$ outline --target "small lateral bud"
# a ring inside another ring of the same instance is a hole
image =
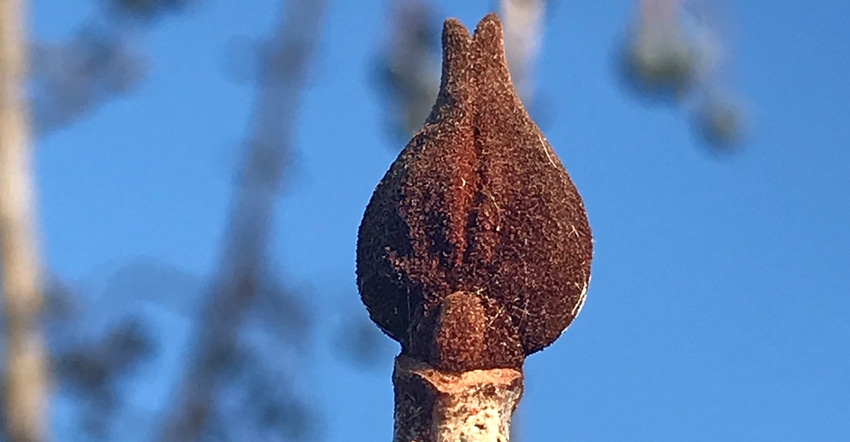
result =
[[[512,84],[505,59],[501,23],[494,13],[481,20],[473,36],[455,19],[446,20],[443,31],[443,68],[440,92],[428,120],[400,154],[376,188],[360,225],[357,248],[357,276],[361,297],[376,325],[402,345],[402,353],[440,369],[457,372],[478,369],[521,368],[525,357],[549,345],[567,328],[582,307],[590,276],[592,237],[583,201],[553,149],[523,107]]]

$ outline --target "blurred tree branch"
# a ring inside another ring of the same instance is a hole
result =
[[[147,73],[146,57],[133,44],[133,36],[140,31],[147,31],[167,15],[183,12],[194,0],[102,0],[100,12],[85,22],[69,41],[32,43],[32,65],[29,90],[33,116],[32,132],[35,138],[39,139],[59,129],[69,126],[88,114],[93,112],[111,100],[127,93],[142,82]]]
[[[544,30],[543,20],[545,16],[548,0],[501,0],[500,12],[504,25],[504,35],[506,55],[514,84],[526,108],[531,108],[535,92],[534,73],[534,65],[538,56]]]
[[[35,194],[29,145],[28,110],[25,97],[26,65],[26,0],[5,0],[0,3],[0,270],[4,300],[3,313],[5,356],[4,409],[7,436],[10,441],[38,442],[45,439],[46,432],[44,412],[46,404],[47,382],[44,345],[39,327],[39,313],[42,301],[35,212]]]
[[[70,41],[58,43],[33,43],[31,83],[30,91],[33,110],[33,132],[36,138],[41,138],[58,129],[69,126],[87,114],[96,110],[106,102],[124,94],[140,83],[146,73],[144,57],[133,50],[124,32],[117,26],[99,27],[87,26],[78,31]]]
[[[730,48],[724,43],[719,20],[705,3],[692,0],[636,0],[636,13],[628,28],[620,53],[619,67],[622,81],[640,97],[682,108],[690,112],[696,134],[716,153],[731,153],[743,143],[747,126],[747,114],[741,99],[721,84],[719,72],[728,65]]]
[[[418,130],[430,112],[439,87],[440,62],[439,36],[440,26],[430,0],[393,0],[389,5],[387,34],[384,45],[375,63],[375,82],[386,101],[385,111],[391,133],[396,136],[397,144],[404,145],[412,134]]]
[[[274,33],[261,75],[252,129],[246,144],[246,157],[238,181],[220,266],[195,331],[194,342],[190,348],[195,350],[179,384],[165,426],[162,440],[171,441],[199,440],[210,423],[210,414],[225,373],[237,354],[237,335],[246,312],[256,297],[267,265],[268,245],[275,203],[283,181],[283,172],[289,160],[299,99],[304,86],[308,64],[317,47],[326,0],[292,0],[287,2],[280,21]]]

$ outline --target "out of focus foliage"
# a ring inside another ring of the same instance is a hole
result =
[[[31,51],[32,75],[30,89],[33,112],[33,132],[39,137],[75,122],[107,102],[129,92],[146,78],[148,63],[147,57],[133,43],[140,36],[150,31],[166,14],[179,14],[198,0],[100,0],[102,8],[69,41],[53,42],[40,41],[34,43]]]
[[[67,126],[104,103],[129,91],[143,79],[146,73],[146,62],[144,57],[134,49],[122,35],[106,28],[87,27],[78,32],[70,41],[58,43],[35,43],[32,53],[31,99],[34,117],[34,131],[38,137],[59,128]]]
[[[679,30],[663,27],[659,29],[642,29],[634,33],[625,50],[623,56],[623,63],[627,81],[631,82],[633,87],[641,92],[652,95],[662,99],[670,99],[677,100],[687,94],[694,85],[696,72],[695,66],[698,55],[691,46],[689,46]]]
[[[393,1],[390,8],[387,37],[376,63],[376,84],[384,94],[386,102],[385,113],[390,131],[402,148],[409,139],[411,134],[420,129],[430,112],[435,101],[439,87],[440,63],[440,23],[430,3],[424,0]]]
[[[151,21],[159,18],[166,13],[171,13],[180,12],[190,4],[194,0],[104,0],[108,5],[111,11],[118,14],[134,20]]]
[[[724,98],[718,95],[714,95],[706,100],[699,108],[694,119],[697,129],[704,139],[719,152],[725,152],[732,150],[741,145],[746,129],[746,124],[744,114],[740,107],[732,99]]]
[[[167,401],[156,404],[156,413],[149,412],[150,400],[140,409],[137,397],[170,397],[168,391],[174,387],[174,365],[194,355],[185,328],[200,316],[207,291],[202,281],[166,265],[149,261],[138,261],[120,268],[102,289],[75,290],[54,281],[49,287],[44,318],[55,388],[54,400],[66,405],[63,412],[75,425],[60,434],[75,440],[124,440],[132,433],[134,440],[157,440],[162,415],[170,412]],[[314,440],[320,432],[319,413],[297,381],[311,343],[312,318],[308,313],[301,293],[284,288],[280,282],[266,281],[261,286],[238,336],[236,346],[223,349],[220,357],[226,361],[221,386],[209,425],[201,431],[205,438],[228,440]]]
[[[635,20],[629,27],[619,53],[619,67],[624,81],[634,93],[643,98],[684,108],[691,113],[695,131],[705,143],[719,153],[731,152],[743,143],[746,130],[744,109],[732,95],[724,91],[721,74],[728,66],[730,48],[723,44],[723,33],[716,12],[718,4],[709,8],[708,1],[670,0],[639,0]]]

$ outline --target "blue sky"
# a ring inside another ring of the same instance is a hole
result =
[[[543,128],[584,197],[596,241],[592,284],[582,314],[556,344],[526,361],[526,393],[516,422],[524,440],[850,440],[850,194],[850,62],[850,2],[799,2],[780,0],[769,5],[746,2],[730,6],[737,22],[732,84],[752,102],[752,125],[745,150],[728,158],[715,158],[696,141],[684,112],[638,100],[621,86],[612,67],[613,52],[633,14],[633,2],[557,1],[551,10],[538,70],[538,87],[552,109]],[[156,260],[202,278],[215,268],[242,139],[249,128],[254,90],[231,81],[225,71],[225,48],[237,38],[262,38],[270,33],[280,2],[264,0],[251,2],[204,1],[186,17],[167,19],[138,42],[149,54],[149,76],[139,88],[71,126],[49,136],[38,145],[38,171],[45,256],[51,271],[76,285],[98,285],[124,264],[142,259]],[[370,83],[371,63],[383,37],[385,2],[332,2],[299,119],[294,167],[289,172],[287,192],[278,206],[273,258],[293,285],[308,287],[319,315],[319,334],[323,337],[359,305],[354,279],[356,229],[372,191],[399,149],[385,133],[380,98]],[[332,357],[333,347],[322,344],[312,357],[308,377],[317,405],[324,410],[327,441],[388,440],[392,430],[391,351],[380,368],[363,372]],[[43,39],[69,38],[98,2],[42,0],[32,6],[34,34]],[[488,11],[489,2],[439,2],[441,12],[472,26]]]

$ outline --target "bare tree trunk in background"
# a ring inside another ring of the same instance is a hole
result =
[[[35,442],[44,440],[46,431],[44,414],[47,376],[45,372],[45,353],[39,326],[39,312],[42,301],[34,203],[33,179],[29,146],[27,107],[25,102],[26,52],[25,18],[26,4],[25,0],[1,0],[0,5],[0,273],[2,279],[5,349],[4,411],[8,441]]]
[[[162,441],[183,441],[198,440],[208,425],[223,373],[231,365],[238,362],[237,337],[245,312],[255,297],[260,278],[264,273],[268,251],[269,232],[273,224],[274,207],[282,183],[283,173],[289,159],[300,95],[304,85],[306,69],[318,43],[326,0],[292,0],[288,2],[270,43],[270,50],[264,57],[252,130],[248,140],[245,162],[239,176],[220,267],[195,332],[195,342],[190,348],[197,352],[188,364],[176,393],[164,430]]]

